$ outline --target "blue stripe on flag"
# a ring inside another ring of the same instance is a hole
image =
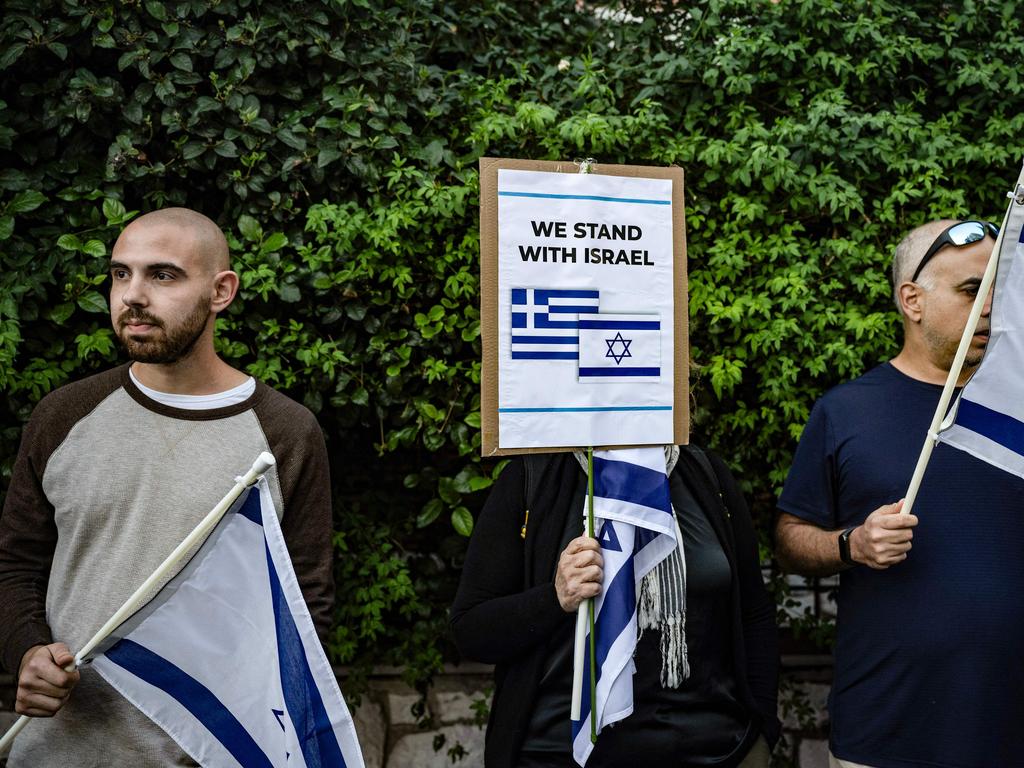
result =
[[[511,294],[513,304],[522,305],[527,304],[527,293],[526,289],[520,288],[513,288]]]
[[[547,308],[549,313],[564,314],[568,314],[591,313],[595,311],[596,307],[592,305],[551,305]]]
[[[577,345],[579,341],[578,337],[558,336],[517,336],[513,335],[511,340],[513,344],[566,344]]]
[[[273,768],[273,764],[252,737],[235,717],[216,697],[209,689],[172,663],[148,649],[128,639],[122,639],[105,652],[105,656],[111,661],[145,682],[167,693],[194,716],[225,748],[245,768]]]
[[[499,413],[563,413],[610,412],[658,411],[671,411],[673,406],[590,406],[588,407],[545,407],[519,408],[507,407],[498,409]]]
[[[550,298],[592,299],[599,300],[599,290],[551,289],[535,289],[534,294],[536,304],[543,305],[547,305]]]
[[[268,546],[266,552],[275,620],[282,687],[286,705],[300,743],[304,760],[308,768],[343,768],[346,764],[339,745],[311,671],[295,622],[280,583]]]
[[[629,622],[637,608],[637,603],[635,591],[634,561],[631,555],[616,574],[608,588],[595,623],[596,667],[596,680],[600,681],[603,669],[612,646]],[[580,720],[572,722],[572,731],[574,739],[588,716],[592,716],[589,685],[590,673],[590,653],[586,652],[583,673],[584,684],[582,690]]]
[[[634,555],[639,552],[645,547],[663,534],[653,530],[637,526],[635,532],[635,536]]]
[[[625,321],[603,320],[592,320],[580,319],[577,326],[581,329],[610,330],[660,330],[660,321]]]
[[[595,456],[593,460],[594,464],[594,495],[633,503],[660,510],[671,515],[671,504],[666,474],[635,464],[604,459]]]
[[[623,198],[605,196],[585,195],[577,195],[546,193],[534,193],[507,191],[500,191],[498,196],[511,197],[522,197],[535,198],[558,199],[589,200],[607,202],[660,205],[670,205],[672,201],[668,200]]]
[[[512,328],[528,328],[527,315],[528,314],[520,312],[512,312]]]
[[[262,527],[262,516],[258,490],[254,491],[255,485],[246,490],[247,497],[242,507],[237,510],[237,514],[239,514]]]
[[[600,367],[579,367],[578,372],[579,377],[632,376],[649,376],[656,377],[660,376],[660,367],[626,367],[622,368]]]
[[[548,351],[518,351],[512,350],[511,354],[512,360],[527,360],[531,359],[538,360],[579,360],[578,352]]]
[[[957,411],[956,423],[1020,455],[1024,455],[1024,423],[1006,414],[999,412],[977,403],[961,398]]]
[[[576,330],[579,326],[578,320],[566,321],[557,321],[549,319],[548,314],[535,314],[534,325],[535,329],[557,329]]]

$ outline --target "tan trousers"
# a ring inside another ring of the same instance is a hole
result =
[[[768,768],[769,764],[770,751],[764,737],[760,736],[751,749],[738,768]]]
[[[871,768],[870,766],[866,766],[862,764],[855,763],[838,759],[830,753],[829,757],[830,759],[830,768]]]

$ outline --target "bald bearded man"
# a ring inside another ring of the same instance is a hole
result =
[[[224,362],[214,350],[214,321],[234,300],[240,280],[230,269],[226,239],[215,223],[195,211],[175,207],[144,215],[125,228],[112,250],[110,306],[112,325],[132,362],[56,390],[39,402],[24,432],[0,522],[0,662],[18,677],[16,712],[48,719],[33,723],[16,739],[9,768],[130,766],[134,768],[196,765],[170,738],[90,670],[64,672],[73,655],[212,508],[261,451],[270,451],[278,461],[268,477],[299,583],[322,641],[329,629],[333,605],[330,493],[327,456],[322,433],[309,410]]]

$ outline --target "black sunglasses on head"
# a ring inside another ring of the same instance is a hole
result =
[[[995,225],[989,222],[974,220],[969,220],[952,225],[944,230],[934,241],[923,256],[911,278],[911,282],[916,282],[919,275],[926,264],[946,245],[961,247],[983,240],[986,235],[991,235],[993,239],[997,239],[999,230]]]

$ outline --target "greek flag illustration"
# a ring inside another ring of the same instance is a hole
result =
[[[593,313],[598,311],[599,290],[513,288],[511,292],[511,355],[513,360],[579,360],[579,336],[577,316],[581,313]]]
[[[1011,203],[1001,245],[990,319],[990,339],[982,362],[965,386],[958,400],[952,425],[939,433],[939,439],[980,459],[1013,474],[1024,477],[1024,389],[1021,371],[1024,364],[1024,206],[1016,202]],[[1024,184],[1024,171],[1017,185]]]
[[[149,603],[118,628],[88,660],[105,680],[163,729],[197,762],[207,768],[361,768],[364,764],[352,720],[308,613],[285,545],[267,482],[263,479],[242,494],[184,568],[160,590]]]
[[[633,710],[633,676],[635,669],[632,659],[637,641],[637,599],[642,578],[675,549],[677,528],[673,517],[663,447],[594,451],[594,494],[595,530],[602,547],[604,570],[601,593],[595,600],[596,671],[596,698],[591,702],[589,687],[590,659],[587,653],[583,673],[582,701],[579,720],[572,721],[573,755],[579,765],[584,766],[594,746],[591,741],[591,718],[596,717],[598,733],[605,726],[627,717]]]

